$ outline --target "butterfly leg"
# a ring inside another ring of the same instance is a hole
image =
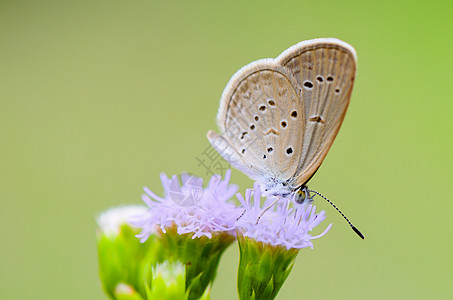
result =
[[[237,221],[242,218],[243,215],[245,214],[246,210],[245,208],[244,211],[242,213],[236,220]]]
[[[265,208],[258,218],[256,222],[257,225],[259,221],[266,211],[268,210],[275,205],[280,198],[278,197],[275,198],[277,199],[273,202],[266,208]]]

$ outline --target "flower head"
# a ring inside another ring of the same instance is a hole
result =
[[[144,188],[145,193],[142,198],[149,208],[146,213],[136,216],[131,222],[142,229],[141,233],[137,236],[143,241],[147,239],[155,230],[157,225],[165,233],[168,228],[176,226],[178,234],[194,233],[192,238],[204,236],[211,238],[213,233],[218,232],[229,232],[233,233],[235,228],[235,221],[242,211],[233,204],[227,201],[237,192],[237,185],[229,185],[231,171],[228,170],[223,181],[220,175],[214,175],[210,180],[208,186],[204,189],[202,178],[183,173],[181,176],[181,185],[178,178],[175,174],[170,180],[165,174],[161,174],[161,179],[164,190],[164,197],[159,197],[148,188]]]
[[[292,206],[292,198],[268,197],[261,206],[261,192],[259,184],[255,184],[253,189],[246,190],[245,198],[240,194],[236,195],[245,209],[245,213],[236,221],[238,242],[240,251],[240,261],[238,271],[238,290],[240,299],[274,299],[291,271],[296,257],[300,249],[306,247],[313,247],[311,240],[322,236],[330,229],[331,225],[320,235],[313,237],[310,233],[325,217],[324,212],[315,214],[316,207],[309,205],[302,205],[296,204]]]
[[[255,183],[254,190],[248,189],[245,194],[245,199],[241,194],[237,194],[237,197],[245,209],[243,216],[239,218],[236,224],[238,232],[242,235],[263,243],[275,246],[283,246],[289,249],[299,249],[307,247],[313,248],[313,244],[311,240],[318,238],[326,234],[330,229],[332,224],[328,225],[325,231],[318,236],[313,236],[309,233],[325,219],[325,212],[315,213],[317,207],[310,205],[305,206],[301,205],[290,207],[291,199],[272,197],[267,198],[263,205],[261,205],[261,194],[259,185]]]
[[[188,293],[188,299],[199,299],[205,295],[209,295],[209,288],[214,280],[218,264],[223,251],[235,240],[235,223],[242,210],[228,201],[237,192],[237,186],[229,185],[230,171],[228,170],[224,179],[219,175],[214,175],[210,180],[207,187],[203,187],[203,179],[186,174],[181,175],[181,185],[177,176],[168,177],[164,174],[161,175],[162,184],[164,189],[164,197],[159,197],[148,188],[144,188],[143,200],[149,207],[147,211],[129,220],[143,231],[137,235],[143,243],[157,231],[157,239],[161,247],[156,256],[159,264],[162,260],[179,261],[185,265],[185,286]]]

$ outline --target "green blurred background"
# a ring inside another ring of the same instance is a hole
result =
[[[361,241],[334,210],[321,200],[316,203],[329,214],[325,224],[335,223],[330,233],[315,243],[315,250],[304,249],[299,255],[294,269],[277,299],[452,299],[452,201],[451,197],[453,86],[453,5],[451,1],[273,1],[158,1],[0,1],[0,62],[1,204],[0,291],[2,299],[105,299],[98,277],[94,220],[97,214],[108,207],[126,203],[139,203],[144,184],[161,194],[159,172],[174,174],[184,170],[209,178],[196,159],[210,146],[204,136],[209,129],[216,129],[215,118],[221,93],[231,75],[242,66],[259,58],[274,57],[298,41],[319,37],[336,37],[351,43],[359,53],[358,75],[349,110],[339,135],[323,165],[311,182],[310,187],[322,192],[340,206],[367,237]],[[237,245],[232,245],[224,255],[212,293],[212,300],[236,299]],[[233,179],[244,191],[252,182],[235,169]]]

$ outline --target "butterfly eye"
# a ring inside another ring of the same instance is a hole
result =
[[[293,150],[290,146],[287,150],[286,148],[286,153],[289,155],[293,153]]]
[[[274,101],[270,99],[269,101],[268,99],[268,102],[270,106],[275,106],[275,101]]]
[[[321,83],[325,80],[324,79],[323,77],[319,75],[320,76],[316,76],[318,77],[316,78],[319,83]]]
[[[283,122],[282,120],[281,125],[284,129],[287,125],[288,124],[284,121]]]
[[[335,91],[336,94],[339,94],[340,93],[340,89],[338,88],[336,88]]]
[[[332,76],[328,76],[327,79],[328,82],[333,82],[334,78]]]
[[[299,203],[303,203],[306,198],[306,193],[302,190],[300,190],[296,192],[295,197],[295,202],[301,204]]]
[[[291,117],[296,118],[297,118],[297,111],[293,111],[292,110]]]
[[[296,193],[299,195],[305,198],[305,191],[301,190],[300,190]]]

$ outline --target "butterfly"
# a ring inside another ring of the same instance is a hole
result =
[[[307,184],[321,165],[338,133],[345,116],[350,100],[356,74],[357,57],[355,49],[345,42],[332,38],[321,38],[301,42],[289,48],[274,59],[261,59],[244,66],[232,76],[221,97],[217,121],[221,134],[211,131],[207,133],[208,140],[221,156],[238,169],[260,184],[263,194],[284,197],[292,195],[297,203],[312,202]]]

